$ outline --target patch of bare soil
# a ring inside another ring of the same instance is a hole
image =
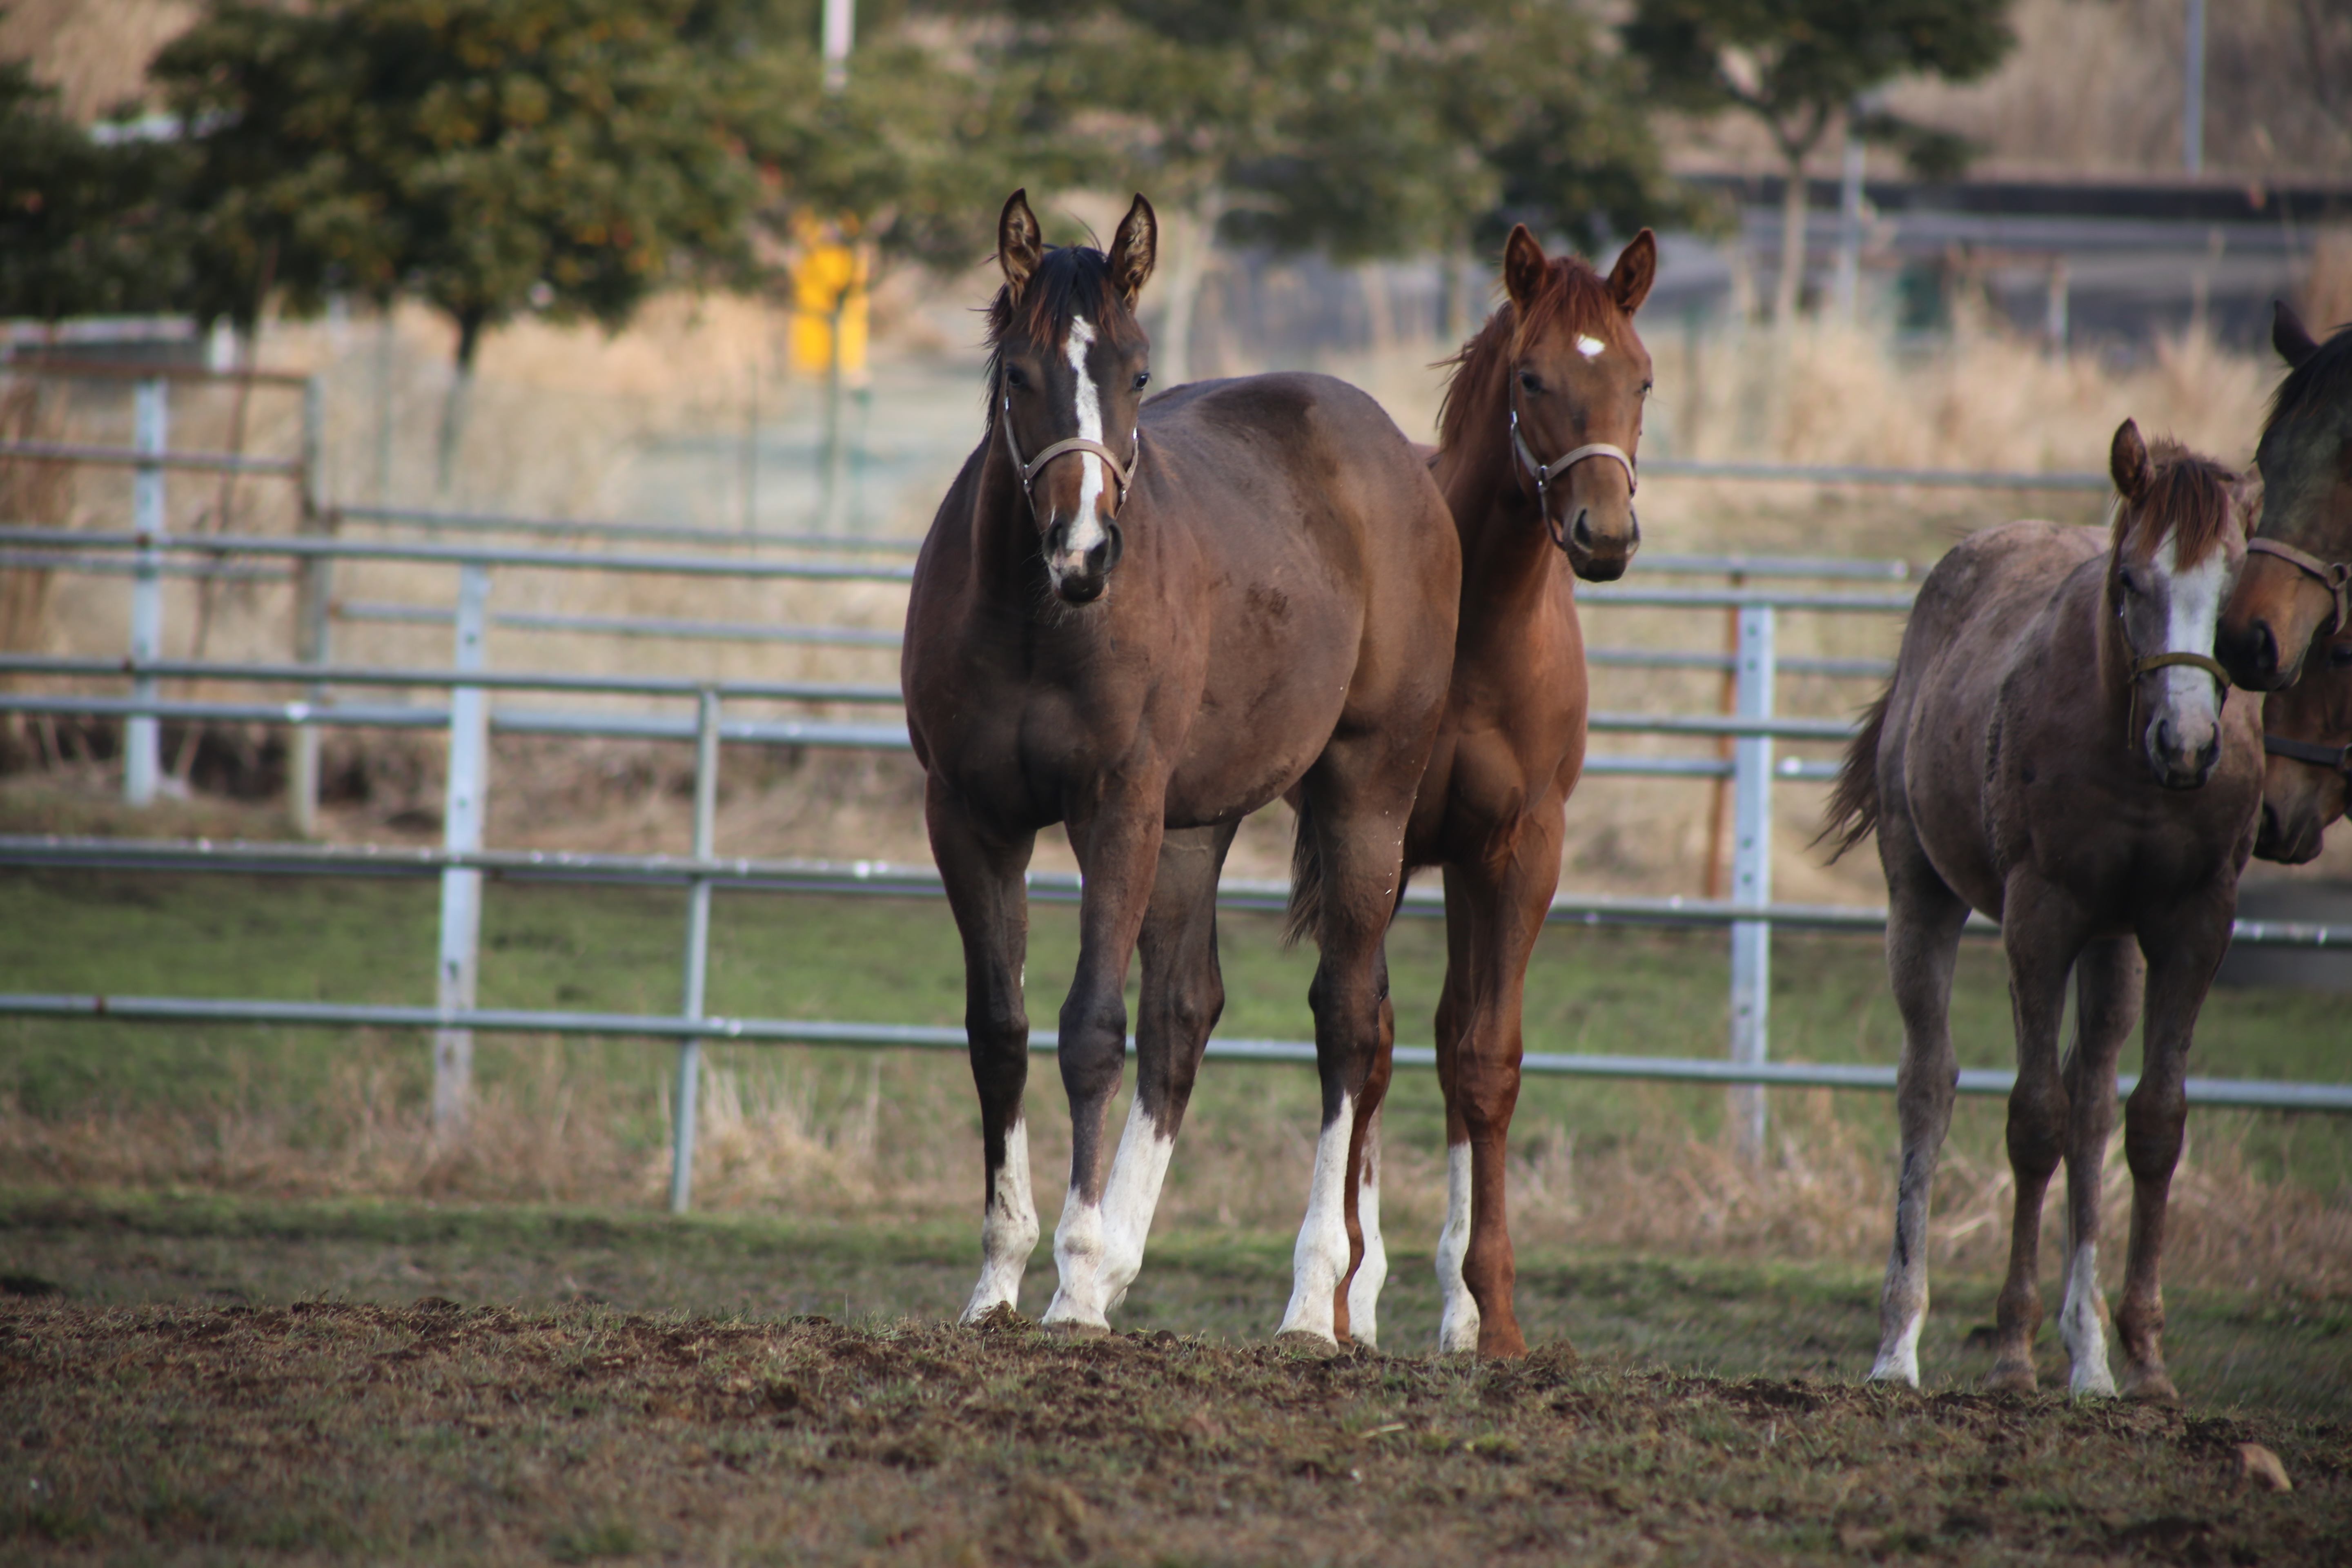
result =
[[[345,1558],[493,1562],[635,1558],[932,1563],[1831,1561],[1914,1556],[1975,1563],[2116,1559],[2196,1563],[2342,1562],[2352,1552],[2352,1425],[2221,1416],[2141,1405],[1685,1376],[1583,1366],[1565,1344],[1510,1363],[1299,1352],[1152,1335],[1073,1341],[1045,1335],[1008,1314],[984,1329],[840,1326],[814,1317],[761,1325],[575,1311],[545,1317],[425,1300],[408,1310],[319,1302],[281,1310],[95,1310],[18,1296],[0,1309],[0,1534],[13,1560]],[[2247,1466],[2245,1443],[2271,1449],[2292,1490]]]

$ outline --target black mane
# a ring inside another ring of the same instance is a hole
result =
[[[1036,269],[1028,279],[1016,306],[1009,285],[1001,288],[987,310],[986,401],[992,429],[1001,403],[1003,347],[1008,337],[1017,334],[1057,351],[1066,339],[1070,320],[1083,310],[1101,335],[1120,343],[1140,339],[1142,330],[1113,285],[1107,256],[1090,246],[1047,247]]]
[[[2276,391],[2262,434],[2265,443],[2273,432],[2313,411],[2352,400],[2352,323],[2336,328],[2326,341],[2300,365],[2291,370]]]

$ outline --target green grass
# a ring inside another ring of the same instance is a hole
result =
[[[437,893],[429,881],[0,872],[0,989],[429,1004]],[[716,901],[709,1005],[717,1014],[954,1025],[961,1014],[961,959],[951,919],[937,900],[728,895]],[[316,1097],[352,1049],[349,1037],[326,1032],[0,1018],[0,1090],[37,1117],[88,1108],[238,1102],[296,1107]],[[1526,1012],[1529,1050],[1716,1058],[1723,1052],[1727,959],[1719,932],[1557,926],[1545,931],[1528,976]],[[667,1012],[677,1006],[684,897],[670,890],[492,884],[485,900],[481,995],[484,1006]],[[1788,933],[1774,943],[1773,1052],[1783,1060],[1895,1062],[1901,1040],[1875,939]],[[2347,1072],[2342,998],[2312,993],[2215,991],[2200,1021],[2195,1072],[2341,1082]],[[1304,1000],[1313,953],[1279,951],[1272,916],[1229,915],[1222,921],[1227,1037],[1312,1037]],[[1522,1101],[1521,1125],[1553,1128],[1585,1149],[1608,1148],[1636,1107],[1669,1109],[1707,1136],[1724,1100],[1714,1091],[1531,1079]],[[2203,1112],[2242,1141],[2257,1170],[2332,1193],[2352,1183],[2352,1132],[2339,1120]],[[2014,1059],[2002,961],[1995,943],[1965,943],[1952,1015],[1961,1064],[1999,1068]],[[1444,963],[1442,926],[1420,919],[1399,923],[1388,948],[1402,1041],[1426,1043]],[[1295,1068],[1223,1068],[1206,1073],[1197,1115],[1313,1114],[1312,1076]],[[566,1056],[646,1109],[629,1136],[647,1143],[662,1135],[653,1110],[668,1053],[633,1041],[569,1044]],[[1076,910],[1042,903],[1033,910],[1031,1018],[1051,1021],[1076,954]],[[1427,1073],[1400,1074],[1389,1120],[1393,1138],[1432,1147],[1442,1142],[1442,1106]],[[803,1052],[821,1098],[854,1095],[866,1080],[862,1053]],[[425,1093],[424,1053],[404,1051],[393,1089],[412,1104]],[[1998,1104],[1965,1106],[1956,1139],[1998,1138]],[[1884,1096],[1840,1096],[1840,1114],[1892,1128]],[[485,1040],[478,1070],[494,1085],[518,1058],[512,1047]]]

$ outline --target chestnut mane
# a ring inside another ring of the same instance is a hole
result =
[[[2119,508],[2116,525],[2117,546],[2147,560],[2168,536],[2177,538],[2176,563],[2183,567],[2195,565],[2218,547],[2233,523],[2232,494],[2241,479],[2236,473],[2168,438],[2159,437],[2149,445],[2152,478],[2147,497],[2137,507]]]
[[[1547,333],[1557,329],[1608,339],[1615,337],[1620,312],[1604,278],[1580,258],[1548,258],[1542,286],[1521,322],[1516,305],[1507,300],[1449,363],[1454,366],[1442,403],[1439,418],[1439,445],[1451,448],[1470,430],[1502,424],[1508,394],[1507,366]]]

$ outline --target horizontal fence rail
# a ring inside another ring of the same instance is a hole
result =
[[[181,451],[154,453],[133,447],[23,441],[0,441],[0,458],[58,463],[299,477],[304,470],[299,459],[247,456],[234,453]]]
[[[395,1028],[635,1037],[731,1043],[965,1050],[969,1042],[962,1027],[730,1017],[282,1002],[95,994],[0,994],[0,1016],[210,1025]],[[1898,1068],[1868,1064],[1744,1063],[1708,1059],[1529,1052],[1522,1059],[1522,1071],[1538,1075],[1648,1079],[1732,1086],[1808,1087],[1893,1091]],[[2190,1078],[2184,1087],[2192,1105],[2352,1114],[2352,1086]],[[1209,1059],[1313,1066],[1318,1058],[1312,1042],[1212,1037],[1204,1053]],[[1955,1075],[1959,1092],[1999,1097],[2011,1092],[2016,1075],[2000,1069],[1963,1069]],[[1434,1068],[1437,1054],[1432,1047],[1394,1046],[1391,1058],[1401,1068]],[[1029,1042],[1033,1054],[1054,1054],[1058,1037],[1034,1030]],[[2138,1082],[2136,1074],[2117,1079],[2117,1096],[2127,1096]]]
[[[2107,475],[2090,472],[2025,472],[1956,469],[1927,469],[1836,465],[1793,465],[1751,462],[1718,462],[1650,458],[1641,463],[1644,476],[1899,487],[2106,492],[2114,483]]]

